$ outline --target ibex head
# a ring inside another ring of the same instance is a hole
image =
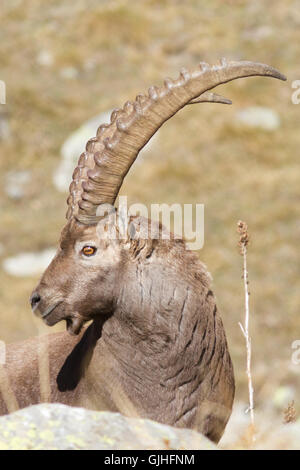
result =
[[[85,152],[81,156],[73,175],[68,202],[67,223],[62,232],[59,249],[31,297],[32,308],[49,326],[66,319],[68,330],[74,334],[78,334],[83,324],[97,315],[108,315],[112,313],[121,293],[132,258],[130,254],[138,240],[136,236],[131,240],[112,240],[97,233],[97,224],[102,219],[96,210],[104,204],[114,204],[123,180],[140,151],[161,125],[187,104],[206,102],[230,103],[230,101],[208,91],[219,85],[238,78],[252,76],[268,76],[284,80],[286,78],[272,67],[260,63],[244,62],[227,62],[223,60],[217,65],[213,66],[203,63],[192,71],[182,70],[177,80],[166,79],[163,87],[151,87],[146,95],[138,95],[134,102],[126,102],[123,108],[112,112],[110,124],[104,124],[99,127],[96,137],[88,141]],[[148,241],[146,245],[151,251],[152,243]]]
[[[47,325],[51,326],[65,318],[67,325],[69,333],[78,334],[84,322],[99,314],[109,314],[112,310],[115,297],[113,292],[116,290],[119,267],[121,260],[120,245],[115,242],[99,238],[96,225],[84,225],[72,218],[62,231],[59,248],[54,258],[44,274],[37,288],[30,299],[34,311],[40,315]]]

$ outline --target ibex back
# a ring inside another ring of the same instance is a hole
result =
[[[110,124],[100,126],[96,137],[89,141],[74,172],[68,200],[67,224],[62,232],[58,251],[30,298],[34,313],[50,326],[65,319],[68,332],[41,337],[8,348],[6,366],[0,369],[1,413],[42,401],[58,402],[90,408],[120,411],[128,415],[146,417],[172,425],[197,429],[214,441],[220,439],[230,415],[234,396],[234,374],[223,327],[210,286],[210,276],[195,254],[186,249],[184,242],[170,235],[169,239],[148,236],[150,221],[139,217],[132,218],[130,231],[123,238],[111,238],[111,231],[107,229],[110,215],[98,215],[104,203],[113,205],[124,178],[141,149],[162,124],[187,104],[206,102],[231,103],[225,98],[207,91],[218,85],[237,78],[258,75],[286,79],[278,71],[264,64],[245,62],[227,62],[223,60],[219,65],[211,67],[203,63],[193,71],[182,70],[178,80],[167,79],[163,87],[150,87],[148,95],[138,95],[135,102],[127,102],[122,109],[113,111]],[[158,224],[151,224],[160,235],[165,229]],[[93,320],[86,330],[82,325]],[[103,229],[99,237],[99,224]]]

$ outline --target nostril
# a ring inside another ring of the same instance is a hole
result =
[[[34,309],[40,301],[41,299],[40,295],[38,293],[34,293],[31,297],[30,301],[32,309]]]

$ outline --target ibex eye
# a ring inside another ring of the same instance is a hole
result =
[[[85,256],[89,257],[94,255],[96,253],[97,249],[95,247],[91,246],[84,246],[82,250],[82,254]]]

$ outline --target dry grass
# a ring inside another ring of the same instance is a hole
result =
[[[0,242],[4,247],[0,260],[25,250],[36,250],[55,245],[64,220],[66,196],[56,192],[50,177],[60,160],[60,148],[66,137],[86,119],[123,102],[168,75],[175,76],[180,67],[193,65],[200,60],[214,61],[222,56],[266,62],[278,68],[290,78],[286,84],[266,79],[249,79],[226,85],[220,92],[233,100],[233,107],[205,104],[185,109],[162,129],[156,153],[148,155],[129,175],[122,191],[133,202],[197,202],[205,204],[205,246],[200,255],[213,274],[215,290],[224,321],[235,367],[238,399],[246,393],[247,381],[244,372],[244,343],[237,325],[244,300],[239,286],[240,264],[232,234],[236,219],[246,219],[251,226],[255,248],[251,254],[252,335],[255,339],[253,370],[257,404],[271,403],[278,386],[300,387],[300,367],[291,366],[291,342],[299,337],[300,254],[299,249],[299,107],[291,104],[291,81],[300,78],[298,65],[300,53],[299,29],[300,17],[299,0],[279,2],[253,0],[167,1],[143,0],[139,2],[80,0],[2,0],[0,14],[0,79],[7,81],[7,109],[10,113],[12,139],[0,143],[0,178],[12,169],[31,169],[34,179],[21,202],[9,200],[0,184]],[[28,306],[28,297],[37,279],[13,279],[0,269],[0,312],[1,340],[12,341],[31,336],[38,331]],[[233,119],[236,110],[249,105],[268,105],[280,114],[282,125],[275,134],[259,130],[245,130],[235,125]],[[42,51],[47,51],[54,57],[50,66],[38,65],[37,58]],[[74,79],[63,78],[61,70],[71,66],[78,72]]]
[[[237,225],[237,231],[239,235],[239,240],[238,244],[243,260],[243,272],[242,277],[244,286],[245,304],[245,312],[244,323],[239,323],[243,335],[245,339],[246,347],[246,355],[247,359],[246,364],[246,371],[248,382],[249,406],[247,411],[250,415],[250,419],[249,436],[251,436],[252,445],[255,441],[254,403],[254,396],[253,383],[251,369],[252,349],[250,331],[250,312],[249,299],[250,295],[249,288],[249,278],[247,266],[247,259],[248,247],[250,239],[247,224],[240,220]]]

